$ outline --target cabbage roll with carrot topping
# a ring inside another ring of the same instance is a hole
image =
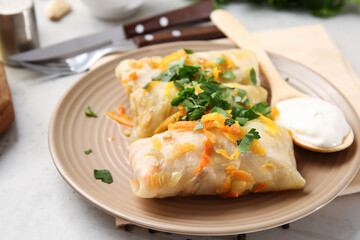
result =
[[[250,50],[234,49],[229,50],[215,51],[197,52],[193,54],[187,54],[183,49],[162,58],[157,56],[155,57],[148,57],[138,60],[130,59],[122,61],[116,68],[115,72],[117,79],[119,79],[128,95],[137,89],[143,87],[153,78],[160,75],[164,71],[171,67],[171,64],[184,58],[185,58],[185,65],[198,66],[203,70],[205,70],[214,75],[215,80],[222,82],[229,82],[240,83],[244,85],[252,85],[250,78],[250,73],[251,69],[254,69],[257,79],[259,79],[258,74],[259,71],[258,64],[255,54]],[[258,81],[256,85],[260,85],[260,82]],[[233,75],[229,75],[230,71]]]
[[[270,119],[262,115],[258,118],[249,122],[243,127],[236,123],[230,126],[225,124],[225,117],[217,113],[203,115],[200,121],[183,121],[172,124],[168,131],[155,135],[150,138],[139,139],[131,144],[129,162],[135,177],[131,182],[132,190],[135,195],[144,198],[160,198],[176,196],[201,195],[219,195],[223,197],[235,197],[252,192],[278,191],[292,189],[300,189],[304,187],[305,181],[297,170],[291,137],[286,129],[278,126]],[[247,138],[254,128],[261,139],[254,139],[248,147],[248,151],[243,154],[240,140]],[[201,123],[203,128],[196,127]]]
[[[174,119],[178,119],[181,114],[178,108],[171,105],[171,101],[176,97],[179,91],[175,86],[173,82],[168,82],[152,81],[146,89],[139,88],[130,94],[131,116],[132,117],[134,126],[130,138],[130,143],[140,138],[149,137],[155,133],[159,133],[166,130],[169,123],[174,121]],[[240,89],[246,91],[246,96],[249,100],[249,103],[253,105],[261,102],[265,102],[267,98],[267,91],[263,88],[259,86],[243,85],[236,83],[227,83],[223,85],[232,88],[230,91],[231,95],[226,99],[230,102],[233,102],[232,97],[235,93],[236,95]],[[195,88],[197,92],[202,92],[201,88],[197,85]]]

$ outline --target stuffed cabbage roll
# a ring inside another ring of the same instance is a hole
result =
[[[166,119],[170,117],[170,120],[175,117],[178,118],[176,113],[179,112],[179,108],[172,106],[171,102],[177,95],[180,90],[175,87],[173,82],[168,82],[152,81],[147,89],[139,88],[130,94],[131,116],[133,120],[133,129],[130,136],[130,143],[140,138],[149,137],[156,133],[162,132],[167,129]],[[238,89],[246,90],[246,96],[249,100],[250,104],[256,104],[260,102],[265,102],[267,98],[267,91],[263,88],[259,86],[243,85],[236,83],[228,83],[223,85],[233,88],[230,91],[231,95],[226,99],[230,102],[233,102],[232,96],[237,93]],[[201,87],[197,86],[196,91],[201,91]]]
[[[224,197],[235,197],[252,192],[276,191],[303,188],[305,181],[297,170],[292,141],[290,136],[286,129],[276,125],[273,121],[263,116],[249,122],[243,127],[236,123],[230,126],[225,124],[225,118],[217,113],[210,113],[202,117],[200,122],[205,126],[201,129],[195,128],[199,123],[194,121],[175,122],[168,131],[155,135],[150,138],[139,139],[131,144],[129,160],[130,166],[133,170],[135,179],[131,181],[132,190],[135,195],[144,198],[161,198],[175,196],[200,195],[220,195]],[[239,139],[246,139],[254,128],[262,138],[253,140],[246,153],[241,153]]]
[[[219,82],[233,82],[240,83],[244,85],[252,85],[250,74],[251,69],[253,69],[257,79],[259,71],[257,59],[254,53],[250,50],[232,49],[230,50],[216,51],[198,52],[191,54],[187,54],[184,50],[180,50],[170,55],[163,58],[159,57],[148,57],[138,60],[130,59],[122,61],[116,68],[115,72],[117,79],[119,79],[128,95],[137,89],[142,87],[148,83],[152,78],[160,75],[163,71],[167,70],[172,63],[180,60],[186,57],[185,64],[193,66],[198,66],[202,69],[212,73]],[[225,73],[230,70],[234,74],[234,78],[227,77]],[[261,84],[258,80],[257,85]]]

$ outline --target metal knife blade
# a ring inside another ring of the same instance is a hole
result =
[[[20,62],[45,61],[51,59],[65,58],[87,52],[110,45],[118,43],[125,39],[125,35],[122,26],[119,26],[93,34],[77,38],[70,40],[57,44],[42,48],[35,49],[13,55],[8,58],[10,64],[14,65]]]
[[[130,23],[97,33],[67,41],[47,47],[32,50],[14,55],[8,58],[9,63],[13,65],[19,65],[20,62],[30,62],[50,60],[69,57],[100,48],[112,45],[116,45],[127,38],[135,37],[144,34],[180,25],[208,20],[213,9],[213,5],[212,0],[206,0],[188,6],[183,8],[159,14],[155,16]]]

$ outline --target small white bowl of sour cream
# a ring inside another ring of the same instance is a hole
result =
[[[124,18],[129,16],[139,9],[139,7],[143,4],[144,0],[130,0],[132,1],[126,0],[82,0],[84,4],[88,7],[93,15],[99,18],[110,20],[113,19],[119,19]]]

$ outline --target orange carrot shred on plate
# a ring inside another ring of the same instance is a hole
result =
[[[133,127],[133,120],[125,115],[124,114],[120,114],[113,111],[110,111],[106,112],[106,114],[107,116],[121,124],[129,127]]]
[[[125,114],[125,109],[121,104],[119,107],[118,105],[118,110],[119,114]]]
[[[212,148],[212,144],[210,139],[208,138],[207,138],[204,145],[204,150],[201,154],[202,156],[199,164],[193,173],[194,177],[195,176],[200,172],[204,169],[203,168],[207,166],[209,162],[212,166],[213,165],[210,160],[209,156],[211,152]]]

